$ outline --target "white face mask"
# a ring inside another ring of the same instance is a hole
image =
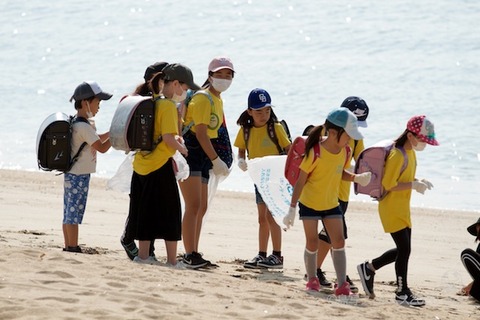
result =
[[[412,148],[416,151],[423,151],[425,149],[426,145],[426,143],[425,142],[421,142],[417,140],[417,145],[415,146],[412,145]]]
[[[186,99],[187,95],[187,91],[182,89],[181,87],[182,93],[181,95],[177,95],[175,92],[173,95],[172,100],[178,103],[184,101]]]
[[[232,82],[232,79],[222,79],[211,77],[211,84],[215,90],[219,92],[223,92],[227,90],[230,86]]]
[[[90,109],[90,106],[88,101],[85,102],[87,102],[87,106],[88,110],[86,114],[87,114],[88,119],[93,118],[94,116]]]

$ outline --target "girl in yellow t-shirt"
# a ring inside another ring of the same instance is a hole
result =
[[[281,151],[285,154],[289,150],[291,143],[283,126],[279,123],[272,109],[271,98],[268,92],[264,89],[256,88],[250,92],[248,99],[248,108],[242,113],[236,123],[241,126],[235,139],[234,146],[238,148],[238,166],[245,172],[248,167],[245,157],[248,152],[248,159],[272,155],[279,155]],[[268,209],[255,185],[256,200],[258,213],[259,233],[259,252],[252,260],[245,262],[244,268],[283,268],[283,257],[281,253],[282,232],[280,227],[275,221],[271,213]],[[271,234],[273,249],[272,254],[267,257],[268,240]],[[275,130],[272,132],[274,139],[270,134],[269,130]]]
[[[382,180],[382,185],[388,193],[379,203],[379,214],[385,232],[390,233],[395,243],[396,248],[389,250],[370,262],[365,262],[357,266],[362,285],[366,293],[372,300],[375,296],[373,287],[375,271],[388,264],[395,262],[395,269],[397,280],[396,301],[401,304],[415,306],[425,306],[425,300],[415,297],[410,290],[407,283],[408,262],[411,249],[411,235],[410,202],[412,189],[422,194],[428,189],[430,190],[433,186],[430,182],[424,179],[420,180],[415,178],[416,168],[416,158],[415,151],[422,151],[427,144],[438,145],[434,131],[434,125],[424,116],[413,116],[407,123],[407,127],[400,137],[395,140],[395,144],[386,161],[384,176]],[[401,147],[406,152],[408,162],[406,168],[402,171],[405,159]]]
[[[154,92],[155,110],[154,137],[159,137],[160,141],[150,153],[137,152],[134,158],[130,197],[130,207],[128,220],[134,233],[134,239],[139,240],[138,254],[132,261],[145,264],[157,264],[158,262],[155,257],[150,255],[150,242],[155,239],[164,239],[167,255],[167,264],[176,266],[177,243],[181,238],[181,209],[180,198],[176,181],[172,157],[177,150],[186,156],[189,152],[178,137],[178,113],[176,104],[184,100],[188,89],[196,89],[200,87],[193,82],[193,76],[189,68],[180,64],[169,64],[159,74],[155,75],[151,81]],[[164,97],[160,96],[161,85]]]
[[[351,139],[359,140],[363,138],[362,134],[358,131],[358,125],[357,118],[352,112],[345,108],[338,108],[329,113],[324,125],[315,127],[310,132],[306,142],[305,156],[300,166],[300,174],[293,191],[289,213],[284,217],[284,222],[287,227],[293,225],[297,202],[299,200],[299,215],[303,223],[306,239],[306,247],[304,253],[304,259],[308,281],[306,287],[307,291],[320,291],[320,284],[316,274],[316,267],[318,243],[318,220],[322,220],[324,226],[330,237],[332,248],[332,258],[336,273],[338,282],[335,288],[335,295],[351,295],[350,286],[346,279],[346,260],[342,213],[338,201],[340,184],[342,180],[353,181],[365,185],[370,182],[371,173],[354,174],[345,170],[347,153],[346,147]],[[314,145],[320,144],[320,157],[315,157]],[[321,132],[325,129],[327,137],[321,141]]]

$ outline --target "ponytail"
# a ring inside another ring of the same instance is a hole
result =
[[[314,145],[319,143],[323,132],[325,127],[324,125],[320,125],[312,128],[309,132],[305,145],[305,155],[303,156],[307,156],[310,150],[311,149],[312,149]]]
[[[406,130],[395,140],[394,141],[394,146],[397,148],[404,147],[405,144],[408,139],[407,133],[408,134],[410,131],[408,129],[404,129]]]
[[[152,90],[154,94],[159,94],[162,90],[159,85],[161,80],[163,82],[165,75],[163,72],[158,72],[160,73],[156,73],[152,78],[149,83]]]

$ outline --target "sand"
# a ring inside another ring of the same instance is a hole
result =
[[[463,285],[469,282],[470,278],[460,261],[460,252],[467,247],[476,248],[473,239],[466,231],[466,227],[477,220],[479,212],[452,211],[412,208],[413,241],[409,267],[409,285],[416,294],[426,299],[427,305],[421,308],[399,306],[394,300],[394,269],[392,264],[378,271],[375,280],[376,299],[371,300],[366,297],[361,287],[356,269],[357,264],[376,257],[394,245],[390,235],[383,232],[374,203],[363,197],[352,199],[347,215],[349,234],[347,245],[348,274],[360,288],[359,294],[350,298],[338,299],[328,290],[313,294],[305,292],[303,254],[305,242],[302,224],[297,220],[292,228],[283,234],[284,269],[280,271],[248,270],[243,268],[242,263],[257,254],[257,213],[253,194],[220,191],[214,199],[204,225],[200,248],[206,257],[219,265],[217,269],[180,270],[167,267],[135,264],[128,259],[119,241],[128,210],[128,194],[106,190],[106,179],[92,178],[86,215],[79,229],[79,243],[84,248],[89,248],[92,254],[63,252],[62,217],[63,177],[52,173],[0,170],[0,319],[277,319],[327,319],[345,317],[352,319],[480,319],[480,305],[470,298],[456,295]],[[331,260],[328,256],[324,266],[328,279],[335,279],[335,274]],[[163,241],[157,241],[156,257],[161,261],[166,257]],[[183,244],[179,241],[179,253],[183,253]]]

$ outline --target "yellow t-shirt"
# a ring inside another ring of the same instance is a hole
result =
[[[355,140],[354,139],[350,139],[349,144],[351,150],[351,154],[350,158],[347,163],[346,169],[348,169],[352,166],[351,163],[352,156],[355,161],[359,160],[358,159],[358,157],[360,153],[365,149],[363,140],[358,140],[356,148],[354,149],[355,144]],[[345,202],[348,202],[349,200],[351,184],[353,184],[349,181],[346,181],[342,180],[340,185],[339,198],[341,200]]]
[[[339,206],[338,197],[340,182],[342,178],[346,157],[346,151],[344,147],[338,154],[329,153],[325,148],[321,147],[320,156],[312,163],[314,155],[314,147],[310,150],[307,157],[305,157],[300,165],[300,169],[309,175],[301,194],[299,200],[302,204],[310,208],[319,211],[328,210]]]
[[[188,105],[184,123],[186,125],[190,124],[193,120],[194,124],[190,130],[195,133],[196,131],[195,126],[199,124],[207,124],[207,134],[211,139],[218,138],[218,130],[223,122],[223,101],[218,97],[214,95],[208,90],[205,90],[211,97],[214,104],[212,105],[208,97],[203,94],[198,94],[194,95]]]
[[[279,153],[276,145],[269,136],[268,129],[268,123],[261,127],[254,127],[250,128],[250,132],[248,140],[248,159],[252,159],[270,155],[278,155]],[[280,123],[274,123],[274,128],[280,147],[285,148],[291,144],[283,127]],[[247,150],[244,137],[243,127],[241,127],[238,132],[234,144],[236,148]]]
[[[175,149],[171,148],[162,140],[160,144],[158,144],[152,152],[136,152],[133,163],[133,168],[135,172],[141,175],[146,175],[162,167],[167,161],[170,158],[174,155]],[[178,135],[178,114],[176,105],[172,100],[166,99],[158,99],[155,104],[155,114],[154,135],[155,139],[164,134],[169,134]]]
[[[400,191],[392,191],[387,194],[385,198],[380,201],[378,206],[380,218],[385,232],[391,234],[407,227],[411,228],[410,207],[411,189]],[[404,171],[400,174],[404,161],[404,157],[402,153],[399,149],[394,148],[390,153],[387,159],[385,167],[385,173],[381,183],[386,190],[389,190],[401,182],[413,182],[416,170],[416,156],[414,150],[405,150],[408,158],[408,164]]]

